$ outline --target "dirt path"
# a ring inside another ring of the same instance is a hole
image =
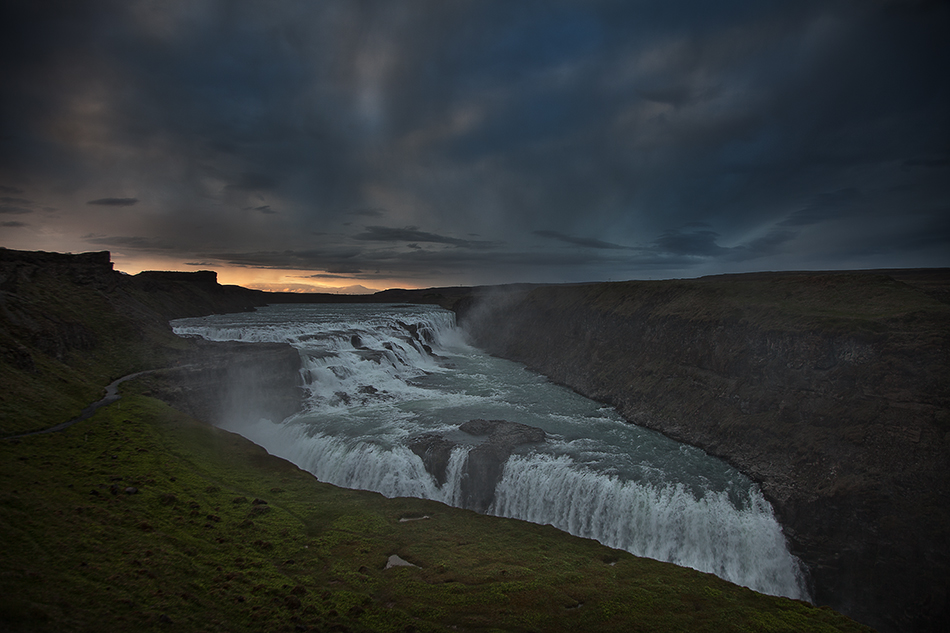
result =
[[[106,393],[103,398],[91,404],[82,410],[78,416],[70,420],[45,429],[3,437],[4,440],[21,438],[36,435],[57,432],[65,429],[92,416],[98,409],[114,402],[118,401],[121,397],[118,393],[118,386],[125,381],[136,378],[140,376],[160,371],[159,369],[154,369],[150,370],[146,370],[122,376],[106,386]]]

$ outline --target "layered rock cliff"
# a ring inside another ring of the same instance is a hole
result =
[[[266,303],[266,293],[218,284],[215,272],[147,272],[132,276],[114,271],[108,252],[71,254],[18,251],[0,248],[0,370],[6,387],[0,395],[0,436],[38,430],[63,421],[99,397],[103,386],[122,375],[149,369],[172,368],[152,378],[154,392],[201,419],[216,423],[241,417],[281,419],[301,408],[300,357],[290,345],[259,345],[187,341],[172,334],[168,319],[246,310]]]
[[[642,282],[538,287],[530,290],[486,291],[454,304],[461,322],[476,344],[494,354],[520,362],[589,397],[614,405],[625,418],[721,456],[757,481],[774,506],[793,550],[808,567],[814,599],[884,631],[946,630],[950,563],[950,307],[945,303],[950,273],[903,274],[903,281],[888,274],[787,274],[726,276],[687,281]]]
[[[303,405],[303,392],[300,374],[301,362],[299,354],[291,345],[274,343],[215,342],[195,340],[173,367],[159,373],[150,380],[150,394],[195,417],[213,424],[226,426],[259,421],[262,417],[277,422],[301,410]]]

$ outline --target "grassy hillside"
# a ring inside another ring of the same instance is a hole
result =
[[[123,398],[62,432],[0,440],[0,630],[7,631],[415,631],[456,630],[553,631],[857,631],[866,629],[831,610],[752,592],[709,575],[628,555],[547,527],[489,517],[416,499],[393,499],[329,486],[242,438],[195,420],[152,395],[166,391],[168,379],[151,375],[122,384]],[[65,421],[101,395],[105,384],[126,373],[174,362],[189,343],[173,337],[165,322],[169,310],[199,310],[215,304],[214,288],[142,284],[110,273],[76,280],[61,268],[5,268],[0,284],[0,403],[4,436]],[[413,565],[385,569],[393,554]]]
[[[150,397],[129,395],[65,432],[0,443],[0,628],[12,631],[182,630],[197,631],[309,630],[396,631],[418,630],[595,631],[857,631],[863,628],[832,611],[789,600],[764,596],[708,575],[636,557],[541,526],[489,517],[415,499],[387,500],[378,495],[345,490],[327,485],[237,436],[197,423]],[[393,554],[418,567],[384,568]],[[142,390],[143,384],[131,384],[128,391]]]

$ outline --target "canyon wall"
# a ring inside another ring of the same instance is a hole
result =
[[[8,383],[0,399],[0,436],[38,430],[66,420],[101,395],[101,386],[127,373],[164,368],[149,379],[153,393],[200,419],[215,423],[264,417],[279,420],[301,409],[300,356],[291,346],[220,343],[181,339],[173,334],[168,319],[249,310],[266,303],[266,293],[233,286],[218,285],[215,272],[144,272],[133,276],[115,272],[108,252],[76,254],[20,251],[0,248],[0,372]]]
[[[794,553],[808,566],[813,599],[883,631],[947,630],[950,568],[950,314],[947,270],[901,275],[858,273],[733,275],[695,280],[547,286],[530,289],[483,289],[452,305],[475,344],[496,355],[517,361],[582,394],[615,406],[627,420],[656,430],[727,460],[758,482],[775,509]]]

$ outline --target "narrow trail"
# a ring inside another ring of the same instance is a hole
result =
[[[125,381],[133,379],[143,375],[154,373],[162,369],[152,369],[137,372],[123,376],[115,380],[106,387],[106,393],[104,397],[83,409],[77,417],[45,429],[7,436],[0,439],[6,440],[17,439],[30,436],[51,433],[61,431],[77,423],[85,420],[91,417],[98,409],[121,399],[121,397],[118,393],[118,386]]]

